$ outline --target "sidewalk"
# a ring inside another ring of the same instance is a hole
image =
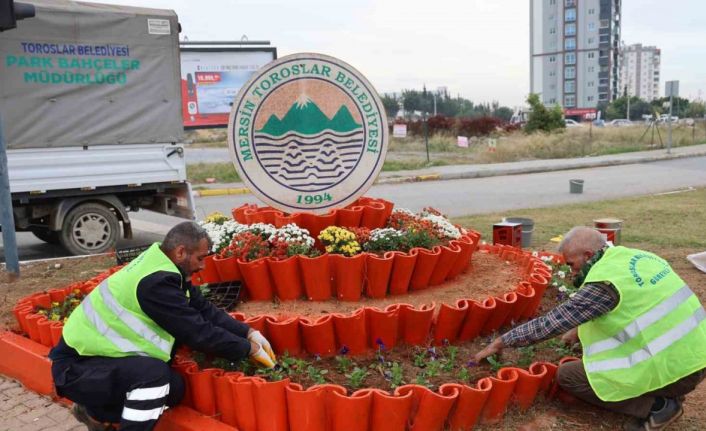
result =
[[[476,164],[440,166],[414,170],[387,172],[381,172],[375,184],[392,184],[423,181],[437,181],[535,173],[576,169],[632,164],[645,163],[682,158],[706,156],[706,144],[673,148],[670,154],[664,149],[588,157],[564,159],[533,160],[514,162],[490,164]],[[197,197],[243,194],[250,193],[244,183],[214,183],[212,184],[197,184],[193,187],[198,189],[194,193]]]
[[[53,402],[50,398],[39,395],[26,389],[19,383],[0,375],[0,431],[38,431],[42,430],[63,431],[73,431],[86,430],[85,426],[76,421],[67,407]]]

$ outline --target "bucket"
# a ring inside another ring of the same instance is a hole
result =
[[[522,238],[521,243],[523,248],[529,247],[531,243],[532,234],[534,229],[534,223],[533,219],[520,217],[512,217],[508,218],[504,218],[503,222],[514,223],[518,223],[522,225]]]
[[[622,220],[612,218],[594,219],[594,224],[595,228],[605,236],[607,241],[609,241],[616,245],[620,244],[621,238]]]
[[[570,193],[575,194],[581,194],[583,191],[584,180],[580,179],[571,179],[570,182]]]

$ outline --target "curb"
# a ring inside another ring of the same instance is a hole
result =
[[[410,176],[401,176],[379,177],[373,185],[388,185],[417,182],[481,178],[499,176],[528,174],[600,167],[616,166],[629,164],[646,163],[686,158],[706,156],[706,150],[701,152],[681,154],[667,154],[647,156],[628,160],[598,160],[587,163],[575,162],[568,162],[562,165],[513,168],[471,170],[463,172],[449,173],[434,173]],[[250,190],[244,187],[239,188],[232,188],[197,190],[192,192],[193,197],[206,197],[249,194]]]

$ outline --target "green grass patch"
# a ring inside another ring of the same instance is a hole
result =
[[[454,219],[455,223],[470,227],[481,232],[485,240],[492,241],[492,225],[498,222],[504,217],[528,217],[534,219],[533,247],[551,248],[557,244],[549,242],[551,238],[564,233],[576,225],[593,226],[593,219],[609,217],[623,219],[622,236],[622,243],[637,247],[659,250],[682,248],[706,250],[706,223],[701,222],[706,219],[706,189],[702,188],[694,191],[664,195],[655,195],[534,209],[519,210],[463,217]]]
[[[214,178],[216,182],[223,183],[236,182],[240,182],[241,180],[232,163],[197,163],[199,164],[187,165],[187,179],[193,184],[199,184],[206,183],[206,178]]]
[[[388,160],[390,161],[385,161],[383,166],[382,171],[386,171],[391,172],[391,171],[414,170],[437,166],[449,165],[449,163],[443,160],[431,160],[429,163],[425,160],[406,160],[402,161]]]

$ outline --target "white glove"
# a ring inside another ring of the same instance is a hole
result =
[[[272,362],[276,362],[276,357],[272,349],[270,344],[266,338],[259,331],[255,330],[248,334],[247,339],[261,346],[264,350],[269,356]]]
[[[256,351],[252,346],[251,349],[250,356],[251,360],[261,364],[268,368],[274,368],[275,364],[268,354],[261,345],[258,344],[253,341],[252,343],[257,347]]]

